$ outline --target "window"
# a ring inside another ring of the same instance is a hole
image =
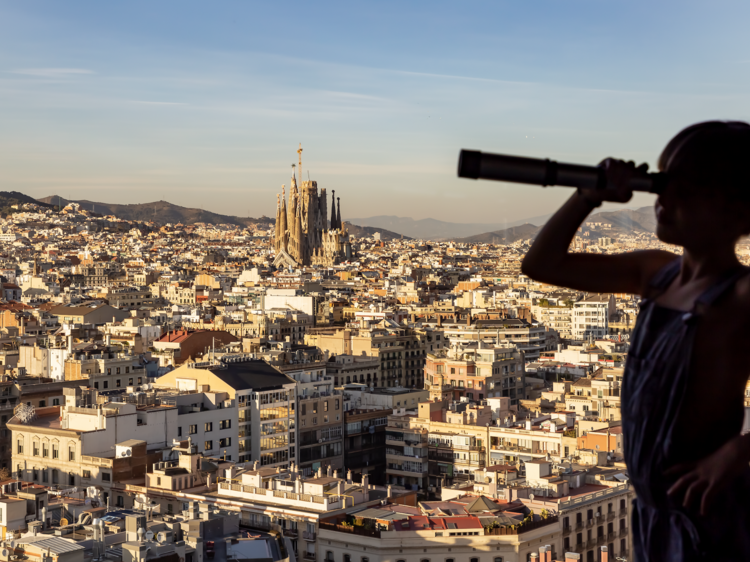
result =
[[[59,477],[58,474],[58,470],[56,469],[52,469],[52,483],[54,484],[58,484]]]
[[[328,401],[324,401],[324,411],[327,412],[329,408],[329,404]],[[365,560],[363,557],[363,561]]]
[[[222,420],[220,423],[220,430],[232,428],[231,427],[231,420],[229,419],[225,420]]]
[[[221,438],[220,441],[219,446],[222,447],[227,447],[231,446],[231,437]]]
[[[177,432],[178,437],[182,436],[182,427],[178,425]]]
[[[494,562],[503,562],[503,558],[501,557],[495,557],[494,560]]]
[[[121,381],[122,380],[118,379],[116,381],[116,387],[119,388],[121,387]]]
[[[52,446],[52,458],[54,459],[58,459],[59,457],[59,447],[57,444],[53,443]]]
[[[213,443],[210,439],[209,441],[205,441],[204,446],[204,450],[209,450],[213,449]]]
[[[53,407],[54,406],[58,406],[60,405],[60,401],[59,398],[54,398],[52,402]]]
[[[116,503],[117,507],[124,507],[124,499],[122,495],[118,495],[117,498]]]
[[[43,443],[42,446],[42,457],[47,458],[49,455],[49,447],[47,443]]]
[[[23,446],[23,442],[20,438],[17,443],[17,454],[23,454],[24,450]]]
[[[323,562],[334,562],[334,556],[332,551],[326,551],[325,561]]]
[[[125,369],[125,373],[128,374],[130,371],[130,367],[127,367],[126,365]]]
[[[206,422],[204,425],[204,432],[211,432],[212,430],[212,422]]]
[[[75,486],[75,473],[71,472],[69,474],[69,485],[74,486]]]
[[[106,472],[102,472],[101,474],[101,478],[103,482],[110,482],[111,480],[111,474]]]
[[[190,425],[189,428],[189,434],[194,435],[192,434],[197,434],[197,425]]]
[[[106,389],[108,388],[108,382],[110,381],[105,381],[107,380],[103,381],[103,388]]]
[[[69,461],[75,461],[75,456],[76,458],[75,452],[75,448],[74,446],[70,446],[69,449]]]
[[[470,562],[479,562],[479,558],[472,558],[471,557]]]
[[[41,408],[46,407],[46,401],[44,400],[40,400],[39,403],[39,407]]]
[[[129,378],[128,380],[128,384],[131,385],[133,385],[133,378]]]
[[[89,479],[91,478],[91,474],[90,470],[83,470],[82,473],[82,477],[85,479]]]
[[[39,456],[39,444],[36,442],[35,441],[32,445],[32,452],[33,456]]]

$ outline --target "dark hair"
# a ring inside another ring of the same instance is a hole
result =
[[[744,202],[750,202],[750,124],[738,121],[708,121],[692,125],[684,129],[669,142],[661,154],[658,164],[661,171],[668,171],[676,165],[689,170],[689,182],[697,187],[715,189]]]

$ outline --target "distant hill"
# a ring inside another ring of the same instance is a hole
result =
[[[81,205],[83,209],[89,210],[101,215],[113,215],[124,220],[153,221],[159,224],[173,223],[192,224],[199,222],[210,224],[232,224],[244,227],[254,225],[269,227],[275,223],[275,218],[264,217],[258,218],[239,217],[223,215],[200,209],[183,207],[164,201],[158,201],[149,203],[124,205],[94,202],[87,200],[69,200],[56,195],[43,198],[37,201],[28,197],[29,202],[37,203],[56,208],[59,204],[63,207],[72,202]],[[351,224],[348,220],[344,220],[351,234],[356,237],[371,237],[375,232],[380,232],[382,240],[388,240],[401,238],[401,234],[380,228],[358,226]]]
[[[543,224],[549,216],[501,221],[494,223],[453,223],[429,218],[425,219],[415,220],[409,217],[402,217],[381,215],[367,218],[356,218],[350,219],[351,223],[363,226],[391,230],[412,238],[438,241],[468,237],[490,231],[495,231],[527,223],[538,224]]]
[[[409,237],[400,235],[401,234],[380,228],[370,227],[365,227],[352,224],[348,221],[344,220],[347,229],[353,237],[362,238],[371,237],[376,233],[380,233],[382,242],[396,239],[412,239]]]
[[[0,214],[5,215],[18,211],[12,208],[15,205],[20,205],[26,203],[30,203],[38,205],[42,207],[53,208],[53,206],[45,203],[42,203],[33,198],[22,193],[13,191],[9,192],[5,191],[0,191]]]
[[[42,203],[64,206],[71,202],[80,204],[82,208],[103,215],[113,215],[124,220],[153,221],[159,224],[175,223],[190,224],[200,222],[211,224],[232,224],[244,227],[252,225],[272,225],[274,220],[267,217],[258,218],[240,217],[223,215],[200,209],[183,207],[164,201],[158,201],[149,203],[125,205],[94,202],[87,200],[69,200],[56,195],[39,199]]]
[[[527,223],[501,230],[489,232],[469,237],[455,240],[458,242],[465,243],[470,243],[505,244],[509,244],[519,240],[534,238],[542,227]]]
[[[603,223],[611,225],[611,229],[605,230],[596,229],[591,232],[595,240],[598,235],[635,233],[640,232],[655,232],[656,222],[653,206],[636,209],[624,209],[616,211],[600,212],[589,216],[584,223],[584,227],[590,223]],[[522,225],[500,230],[492,231],[469,237],[459,239],[455,241],[465,243],[483,243],[506,244],[521,240],[535,237],[542,227],[527,223]]]

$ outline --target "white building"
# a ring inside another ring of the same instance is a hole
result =
[[[573,322],[572,333],[573,339],[584,340],[591,338],[604,338],[608,333],[609,318],[613,315],[616,309],[615,300],[613,295],[600,294],[587,297],[579,301],[574,304]]]

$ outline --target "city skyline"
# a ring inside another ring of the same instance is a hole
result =
[[[508,3],[475,5],[468,13],[445,4],[379,5],[377,9],[324,4],[311,8],[297,3],[292,9],[229,3],[210,10],[196,3],[129,4],[127,8],[84,2],[63,7],[46,1],[29,6],[5,4],[0,8],[0,93],[2,190],[17,190],[37,198],[53,195],[113,203],[135,203],[162,200],[230,215],[274,216],[274,195],[287,180],[299,141],[305,148],[305,168],[300,175],[347,194],[347,214],[352,217],[388,215],[455,222],[507,222],[550,213],[570,192],[460,180],[454,172],[460,148],[533,155],[591,164],[610,154],[653,164],[661,148],[676,131],[689,123],[710,118],[749,119],[744,103],[750,54],[740,29],[746,7],[735,3],[708,7],[668,3],[652,6],[639,1],[624,7],[578,2],[522,7]],[[652,198],[639,194],[630,206],[647,206]]]

